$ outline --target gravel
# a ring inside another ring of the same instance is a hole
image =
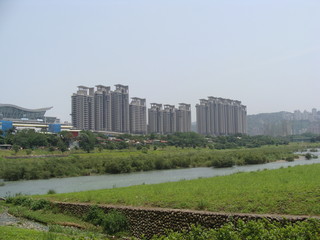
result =
[[[46,226],[42,224],[32,221],[21,218],[18,218],[8,213],[8,211],[7,209],[0,213],[0,226],[13,226],[22,228],[33,229],[41,231],[48,231],[49,228]]]

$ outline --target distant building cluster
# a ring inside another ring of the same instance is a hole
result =
[[[264,113],[253,115],[248,115],[248,135],[261,135],[282,136],[297,135],[307,133],[320,134],[320,112],[315,107],[311,111],[303,110],[305,111],[296,110],[292,113],[293,112],[284,112],[286,111],[271,113]]]
[[[205,135],[213,135],[217,136],[222,135],[227,135],[239,133],[247,133],[247,115],[246,106],[242,105],[240,101],[233,100],[221,98],[212,97],[208,97],[208,99],[200,99],[200,103],[196,105],[197,127],[198,133]]]
[[[148,133],[168,134],[176,132],[191,132],[191,104],[180,103],[178,109],[173,105],[164,105],[162,108],[162,104],[151,103],[151,107],[148,111],[148,118],[149,126]]]
[[[147,109],[145,98],[132,97],[129,104],[129,87],[118,83],[113,91],[109,86],[98,85],[95,87],[78,86],[78,91],[72,95],[72,124],[76,129],[138,134],[154,133],[161,134],[169,134],[177,132],[191,132],[191,104],[179,103],[178,107],[169,104],[151,103],[151,107]],[[201,99],[200,104],[196,104],[198,133],[205,135],[227,135],[239,133],[246,133],[247,129],[246,124],[247,124],[246,117],[247,117],[246,106],[242,105],[240,101],[213,97],[208,97],[208,99]]]
[[[79,86],[77,92],[72,95],[72,124],[75,128],[83,130],[90,130],[116,132],[138,134],[155,133],[164,134],[178,132],[186,132],[191,131],[191,106],[188,104],[181,104],[177,110],[173,105],[164,105],[164,109],[162,109],[162,104],[156,104],[152,103],[151,107],[148,111],[149,129],[147,122],[147,114],[146,99],[143,98],[133,97],[129,104],[129,91],[128,87],[117,83],[115,90],[111,91],[110,87],[100,85],[96,85],[96,89],[92,87]]]
[[[305,110],[302,112],[299,110],[295,110],[291,119],[287,119],[290,120],[305,120],[313,122],[314,121],[319,121],[320,119],[320,111],[317,111],[316,107],[311,110],[311,112],[309,112]]]

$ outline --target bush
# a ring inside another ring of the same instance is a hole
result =
[[[102,225],[105,214],[102,209],[97,206],[91,206],[87,214],[85,215],[84,220],[89,222],[95,225]]]
[[[309,153],[308,153],[306,154],[305,155],[305,159],[310,160],[312,157],[313,156]]]
[[[294,156],[289,156],[284,159],[289,162],[293,162],[294,160]]]
[[[52,189],[48,190],[47,194],[56,194],[56,191]]]
[[[227,157],[220,156],[222,157],[217,158],[212,161],[212,166],[216,168],[220,168],[231,167],[235,165],[235,162],[233,158],[231,157],[225,156]]]
[[[32,151],[31,149],[26,149],[26,154],[29,155],[33,152]]]
[[[50,201],[44,199],[40,199],[38,200],[34,200],[31,205],[31,210],[38,210],[42,209],[49,208],[51,205]]]
[[[105,231],[109,234],[114,234],[119,232],[123,232],[127,230],[128,230],[128,222],[125,216],[121,213],[115,210],[111,210],[108,214],[105,214],[103,210],[97,206],[92,206],[87,214],[84,219],[84,220],[96,225],[102,226]]]
[[[114,234],[119,232],[123,232],[128,230],[128,222],[124,214],[121,213],[115,210],[111,210],[104,218],[103,225],[104,230],[109,234]]]

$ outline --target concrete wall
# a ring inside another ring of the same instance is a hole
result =
[[[256,220],[264,218],[274,221],[285,223],[290,222],[302,221],[306,220],[309,216],[289,216],[267,215],[243,214],[226,214],[202,211],[181,210],[173,209],[127,207],[121,206],[99,205],[106,213],[113,209],[123,213],[127,218],[129,220],[130,228],[132,235],[139,238],[143,235],[148,238],[150,238],[156,234],[164,234],[166,229],[171,229],[175,231],[180,231],[183,229],[188,229],[191,224],[199,224],[204,227],[211,228],[218,227],[230,221],[237,221],[239,218],[245,221],[252,220]],[[54,204],[62,210],[71,212],[76,215],[83,216],[90,208],[91,204],[77,203],[69,203],[55,202]]]

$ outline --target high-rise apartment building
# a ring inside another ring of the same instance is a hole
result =
[[[163,134],[163,113],[162,104],[152,103],[151,104],[151,108],[148,109],[148,133],[154,133]]]
[[[130,132],[129,117],[129,92],[128,87],[117,83],[115,91],[111,91],[109,86],[97,85],[96,89],[83,86],[79,86],[77,93],[72,94],[72,123],[73,127],[83,130],[112,131],[117,132],[128,133]]]
[[[129,93],[128,86],[120,85],[122,84],[119,84],[115,85],[116,89],[115,90],[111,92],[111,105],[112,131],[117,132],[129,133],[130,129],[129,122]]]
[[[151,103],[151,107],[148,111],[148,122],[149,126],[148,129],[148,133],[171,134],[177,132],[191,132],[191,104],[180,103],[178,109],[173,105],[165,104],[163,109],[161,104]]]
[[[222,135],[227,135],[239,133],[247,133],[246,123],[247,125],[246,117],[247,115],[246,106],[242,105],[240,101],[213,97],[208,97],[208,99],[200,99],[200,104],[196,104],[197,118],[197,123],[198,133],[205,135],[213,135],[217,136]]]
[[[179,106],[177,110],[176,111],[176,131],[179,132],[190,132],[191,130],[191,104],[179,103]]]
[[[72,114],[71,112],[72,120],[72,125],[76,128],[86,130],[91,130],[95,129],[94,112],[94,88],[90,88],[83,86],[78,86],[78,91],[72,95]]]
[[[166,134],[170,134],[176,132],[176,122],[177,124],[176,111],[175,106],[173,105],[166,104],[165,106],[164,104],[163,115],[163,133]]]
[[[100,131],[111,131],[111,94],[110,87],[105,86],[101,85],[96,85],[97,89],[95,93],[94,94],[94,104],[95,114],[94,112],[95,120],[95,130]]]
[[[147,132],[147,122],[146,103],[146,99],[145,99],[134,97],[131,102],[129,106],[130,124],[130,133],[137,134],[146,134]]]

